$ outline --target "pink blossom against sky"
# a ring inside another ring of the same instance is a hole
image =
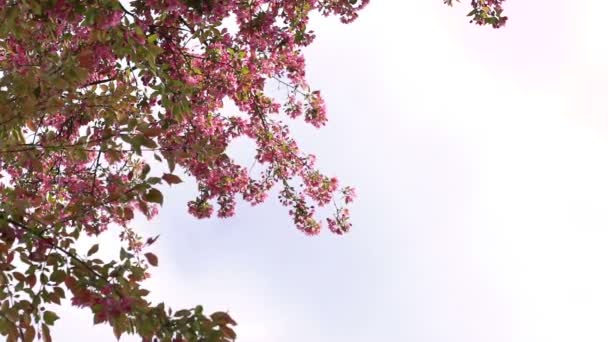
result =
[[[278,204],[272,201],[252,210],[241,204],[239,217],[227,220],[196,221],[185,213],[192,186],[172,187],[157,221],[138,223],[145,232],[162,234],[155,248],[161,262],[149,283],[155,298],[176,306],[203,303],[207,309],[228,309],[239,322],[239,342],[301,341],[516,342],[608,341],[608,187],[608,39],[604,16],[608,6],[603,0],[562,1],[507,0],[505,8],[510,19],[505,29],[495,30],[467,24],[468,2],[448,8],[439,0],[374,0],[355,23],[346,27],[334,19],[314,18],[318,39],[306,52],[310,82],[322,90],[328,105],[329,124],[320,130],[294,125],[303,149],[317,153],[319,165],[359,191],[353,210],[353,231],[340,239],[327,233],[311,239],[296,231]],[[105,327],[90,329],[92,317],[71,308],[58,325],[58,341],[108,341],[113,333]],[[240,158],[247,147],[234,147]],[[72,326],[82,326],[74,335]]]

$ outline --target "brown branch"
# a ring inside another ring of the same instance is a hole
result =
[[[47,243],[63,253],[82,265],[89,270],[92,274],[101,279],[108,281],[105,277],[92,268],[91,268],[89,264],[81,259],[76,255],[68,250],[52,242],[52,240],[48,239],[38,232],[22,223],[9,218],[5,218],[6,221],[27,231],[32,234],[36,237]]]
[[[100,158],[103,150],[101,149],[99,149],[96,160],[96,162],[94,170],[94,175],[92,183],[91,195],[94,196],[96,187],[95,185],[97,178],[98,169],[100,164]]]
[[[98,138],[80,143],[62,145],[45,145],[47,146],[42,145],[22,144],[13,144],[10,146],[23,147],[24,148],[12,150],[0,150],[0,152],[7,152],[12,153],[17,152],[21,152],[39,149],[39,148],[44,149],[55,148],[60,149],[64,149],[86,145],[90,143],[95,143],[104,141],[109,139],[115,137],[114,135],[109,135]]]
[[[194,35],[195,31],[193,27],[191,27],[187,21],[181,16],[179,16],[179,18],[180,22],[186,26],[189,29],[190,33]]]
[[[87,83],[80,88],[83,88],[100,84],[110,82],[116,80],[116,78],[114,77],[112,78],[108,78],[94,81]]]
[[[303,96],[307,97],[309,95],[298,89],[298,86],[296,86],[287,82],[286,82],[275,76],[270,77],[279,83],[291,88],[296,92]]]
[[[118,2],[119,6],[120,6],[122,11],[126,14],[129,15],[135,19],[136,18],[137,18],[135,14],[131,12],[123,6],[123,5],[119,0]]]
[[[118,152],[122,153],[131,152],[135,152],[135,149],[117,149],[107,148],[103,150],[99,149],[92,149],[80,148],[77,146],[43,146],[38,145],[19,149],[14,149],[0,150],[0,154],[16,153],[29,151],[39,149],[37,148],[44,149],[52,148],[64,150],[70,149],[79,151],[90,152]],[[158,148],[140,148],[141,151],[149,152],[162,151],[173,151],[179,148],[169,148],[171,147],[164,148],[160,147]]]

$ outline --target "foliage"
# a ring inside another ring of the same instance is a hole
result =
[[[51,341],[51,328],[59,317],[47,306],[63,303],[68,295],[73,305],[91,310],[94,322],[111,324],[117,339],[124,333],[140,335],[144,341],[230,341],[235,338],[234,321],[226,312],[204,313],[201,306],[177,311],[145,300],[149,292],[140,285],[148,276],[149,266],[158,266],[158,258],[146,249],[159,238],[141,238],[130,226],[137,212],[151,219],[164,202],[159,184],[181,184],[181,178],[175,174],[178,168],[197,182],[199,195],[188,203],[188,211],[197,218],[234,216],[237,195],[254,205],[262,202],[273,187],[280,187],[280,202],[287,207],[296,227],[307,234],[319,234],[322,224],[315,210],[330,205],[333,214],[325,219],[330,232],[345,234],[351,226],[346,205],[353,200],[355,190],[316,170],[314,156],[302,152],[291,136],[285,117],[300,118],[318,128],[327,121],[323,97],[306,83],[302,48],[312,43],[315,35],[306,27],[312,12],[337,16],[345,23],[352,22],[368,0],[133,0],[128,5],[115,0],[0,0],[0,332],[8,341],[41,339]],[[108,230],[108,226],[118,227],[123,245],[118,259],[107,262],[95,257],[100,247],[94,244],[84,253],[75,245],[83,235],[96,236]],[[255,175],[227,154],[228,145],[239,136],[255,142],[257,167]],[[479,0],[481,14],[473,14],[477,21],[493,24],[490,19],[501,15],[500,1]],[[266,89],[272,83],[283,85],[284,94],[272,96]],[[166,164],[168,172],[151,169],[150,158]],[[229,101],[237,105],[238,114],[222,110]]]
[[[472,17],[470,22],[480,25],[490,25],[495,28],[499,28],[505,25],[509,17],[503,15],[503,10],[502,6],[505,0],[471,0],[471,5],[473,9],[466,15]],[[450,6],[453,6],[453,0],[444,0],[444,3]]]

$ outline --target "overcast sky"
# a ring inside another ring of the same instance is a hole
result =
[[[136,226],[148,234],[162,234],[153,250],[161,259],[148,284],[154,300],[161,300],[173,307],[188,307],[201,303],[208,310],[228,310],[238,321],[239,342],[343,342],[396,341],[419,342],[560,342],[608,340],[608,114],[602,98],[608,88],[608,32],[604,16],[608,5],[602,0],[508,0],[506,7],[510,19],[507,27],[499,31],[470,25],[464,16],[469,9],[467,2],[450,9],[439,0],[374,0],[353,25],[343,26],[334,18],[314,19],[318,40],[306,51],[310,83],[323,90],[329,109],[329,125],[321,130],[295,125],[303,149],[316,153],[322,169],[358,189],[358,200],[352,209],[355,226],[349,235],[340,238],[325,232],[320,237],[307,237],[294,229],[286,212],[275,199],[253,209],[242,204],[235,219],[197,221],[186,213],[186,204],[196,193],[191,181],[168,192],[160,216],[152,222],[138,221]],[[68,309],[56,326],[56,341],[112,341],[111,327],[91,327],[92,317],[85,310]],[[246,145],[234,147],[237,154],[245,152]]]

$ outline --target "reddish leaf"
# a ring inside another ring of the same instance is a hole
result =
[[[30,325],[29,325],[25,328],[24,337],[25,342],[30,342],[34,341],[36,333],[34,327]]]
[[[228,313],[224,312],[216,312],[211,315],[211,319],[215,322],[222,325],[226,325],[228,324],[233,325],[237,325],[237,324],[231,317]]]
[[[164,175],[163,173],[162,179],[170,185],[177,184],[181,183],[182,181],[179,177],[173,174],[169,174],[165,173]]]
[[[20,272],[15,271],[14,273],[13,271],[13,276],[20,282],[24,282],[26,278],[25,275],[24,275]]]
[[[147,128],[142,130],[144,136],[148,137],[152,137],[157,136],[162,132],[161,128],[157,127],[153,127],[151,128]]]
[[[124,217],[126,220],[130,220],[134,218],[134,214],[132,209],[128,207],[127,207],[125,208],[124,209]]]
[[[28,284],[30,288],[33,288],[35,286],[37,279],[35,274],[30,274],[26,279],[26,283]]]
[[[155,243],[160,236],[161,235],[158,235],[152,238],[148,238],[146,242],[147,245],[151,245]]]
[[[153,266],[157,266],[158,264],[158,259],[156,255],[152,253],[148,252],[149,253],[145,253],[145,256],[148,262]]]
[[[42,329],[43,341],[46,342],[52,342],[52,340],[49,329],[47,325],[43,323],[42,325]]]
[[[220,330],[224,335],[226,337],[233,340],[236,339],[236,335],[237,336],[233,329],[225,325],[221,325],[219,328]]]

